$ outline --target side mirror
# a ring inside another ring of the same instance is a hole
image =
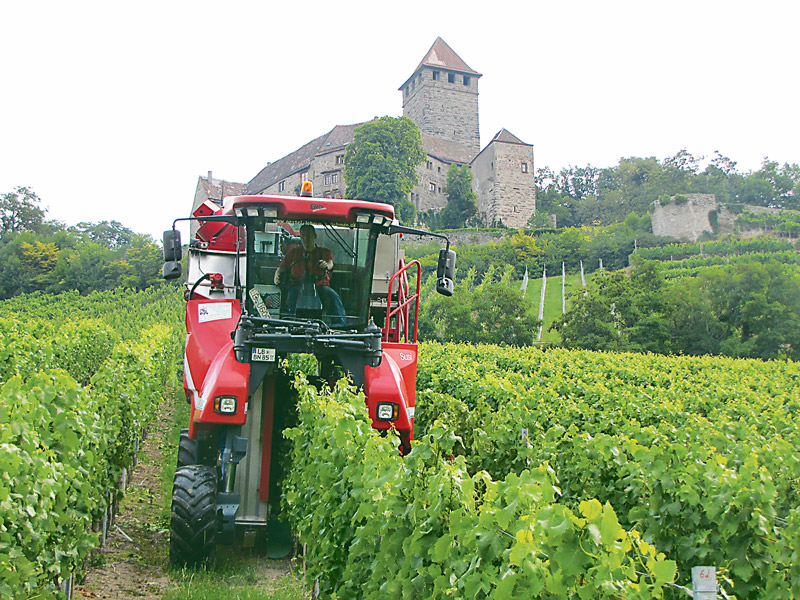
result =
[[[437,269],[437,274],[436,291],[441,294],[447,296],[452,296],[454,288],[453,278],[455,269],[456,253],[452,250],[442,249],[440,251]]]
[[[169,280],[176,279],[180,277],[182,272],[181,263],[178,261],[168,261],[164,263],[162,270],[162,274],[163,278]]]
[[[174,229],[163,232],[163,257],[165,262],[181,261],[182,255],[182,248],[180,231]]]

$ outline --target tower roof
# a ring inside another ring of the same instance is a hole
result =
[[[492,142],[500,142],[516,144],[527,145],[531,145],[524,142],[510,132],[504,128],[503,128],[493,137]]]
[[[414,71],[415,74],[424,67],[439,68],[468,74],[477,77],[481,77],[481,74],[475,71],[464,62],[441,37],[437,37],[430,49],[425,55]],[[405,85],[406,81],[401,88]]]

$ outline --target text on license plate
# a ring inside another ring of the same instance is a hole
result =
[[[251,360],[254,361],[275,362],[276,350],[273,348],[263,348],[253,347],[251,350]]]

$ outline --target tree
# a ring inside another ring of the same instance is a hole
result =
[[[525,301],[517,283],[512,284],[513,267],[509,265],[505,269],[498,282],[495,277],[497,270],[491,267],[479,285],[474,285],[475,275],[474,269],[458,284],[457,297],[444,297],[431,292],[432,284],[426,281],[426,290],[430,293],[424,294],[420,315],[420,337],[446,342],[481,343],[521,346],[533,344],[540,323],[530,302]]]
[[[473,177],[471,170],[468,166],[451,165],[448,171],[446,190],[448,201],[441,215],[441,227],[445,229],[455,229],[464,227],[469,219],[477,214],[477,197],[472,188]]]
[[[82,222],[77,224],[74,228],[76,232],[92,241],[112,249],[122,247],[130,244],[134,237],[134,232],[117,221],[101,221],[96,223]]]
[[[44,220],[46,210],[39,207],[40,199],[29,187],[18,187],[13,191],[0,196],[0,239],[6,239],[6,235],[26,231],[38,231]]]
[[[389,203],[393,205],[399,218],[404,221],[412,221],[417,210],[407,197],[417,184],[416,166],[425,160],[419,128],[407,117],[396,118],[385,116],[359,126],[355,131],[353,142],[347,148],[345,159],[345,178],[347,198]]]
[[[560,333],[563,345],[573,348],[613,351],[643,351],[666,353],[670,351],[670,337],[669,324],[670,308],[665,291],[665,282],[663,276],[652,262],[636,268],[630,277],[623,270],[596,276],[586,296],[581,291],[574,297],[571,307],[551,328]]]

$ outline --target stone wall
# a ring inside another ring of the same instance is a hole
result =
[[[673,197],[672,202],[663,205],[656,200],[651,216],[653,231],[655,235],[685,239],[695,242],[705,232],[712,233],[712,227],[709,218],[709,213],[717,210],[717,203],[714,194],[686,194],[687,201],[683,202],[677,201]]]
[[[425,161],[416,167],[418,183],[411,195],[411,200],[417,209],[422,212],[432,209],[437,211],[445,207],[447,203],[447,196],[445,192],[447,180],[447,174],[450,164],[428,155]]]
[[[490,231],[476,229],[473,231],[468,230],[452,231],[446,233],[452,245],[483,245],[495,242],[499,242],[506,238],[514,235],[518,230],[513,229]],[[413,248],[430,244],[435,238],[411,236],[404,236],[401,240],[401,247],[406,248]]]
[[[687,202],[676,202],[674,196],[670,203],[663,205],[657,201],[651,215],[653,230],[654,235],[672,237],[696,241],[706,232],[716,234],[728,234],[737,233],[743,237],[756,237],[765,233],[761,228],[749,229],[736,232],[735,221],[739,213],[731,212],[726,206],[718,204],[713,194],[686,194]],[[780,214],[781,209],[748,205],[744,205],[742,210],[754,213]],[[712,227],[712,219],[716,220],[716,227]]]
[[[478,212],[487,224],[499,221],[511,228],[520,228],[525,227],[530,216],[535,212],[536,204],[533,168],[533,154],[531,145],[493,141],[474,159],[472,166],[474,173],[475,188],[478,198]]]

